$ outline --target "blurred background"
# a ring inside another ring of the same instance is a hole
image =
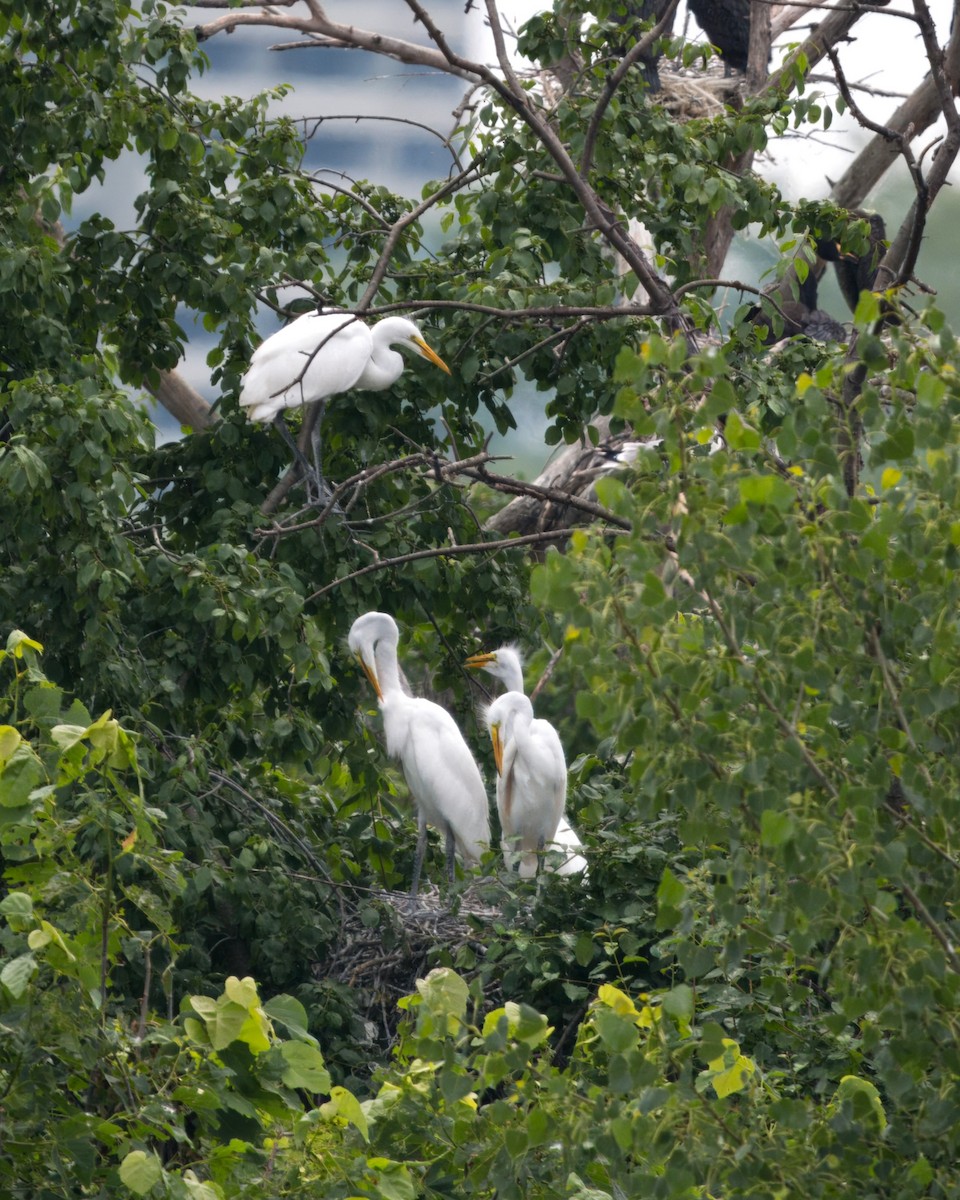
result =
[[[202,47],[211,64],[205,74],[194,78],[192,89],[202,96],[248,95],[289,82],[294,90],[275,108],[303,124],[306,168],[341,183],[368,178],[404,195],[418,198],[425,180],[447,176],[451,159],[441,140],[454,126],[454,112],[467,90],[463,81],[360,51],[294,47],[298,36],[275,29],[244,27],[208,40]],[[926,73],[923,49],[915,24],[885,12],[864,14],[840,55],[849,82],[873,88],[875,94],[859,93],[861,105],[873,119],[882,123]],[[756,168],[779,186],[789,200],[823,198],[869,137],[847,113],[817,138],[785,136],[757,161]],[[960,196],[951,191],[941,194],[930,218],[919,263],[919,276],[932,289],[954,328],[960,323],[960,276],[955,261],[960,240]],[[494,451],[514,455],[510,470],[528,478],[538,473],[549,455],[543,441],[545,394],[519,388],[509,398],[519,429],[493,442]],[[98,211],[123,228],[134,221],[133,200],[142,188],[139,157],[131,151],[109,169],[105,184],[76,197],[69,226]],[[432,0],[428,9],[455,49],[472,58],[494,62],[493,46],[482,5],[456,0]],[[413,41],[427,41],[401,0],[330,0],[326,7],[329,17]],[[724,276],[759,285],[767,281],[779,255],[773,241],[761,242],[740,234],[727,259]],[[913,188],[904,166],[895,166],[865,203],[885,216],[888,231],[894,231],[913,201]],[[217,398],[205,357],[214,340],[184,312],[181,322],[191,338],[181,372],[209,401]],[[508,30],[515,31],[543,5],[535,0],[504,0],[500,8]],[[846,309],[830,271],[821,286],[820,305],[841,317]],[[682,2],[674,26],[693,40],[706,40]],[[948,34],[951,0],[931,0],[941,42]],[[815,20],[805,17],[775,45],[773,63],[786,45],[801,39]],[[181,435],[176,422],[161,409],[154,414],[161,441]],[[807,87],[832,100],[837,92],[821,69]],[[206,23],[219,16],[218,10],[187,7],[187,22]],[[266,336],[277,328],[276,316],[265,312],[260,332]],[[942,130],[931,130],[922,137],[916,151],[931,145]],[[728,300],[732,310],[741,301],[736,292]]]

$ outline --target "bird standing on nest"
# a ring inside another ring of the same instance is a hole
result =
[[[531,701],[522,692],[510,691],[501,695],[486,709],[485,718],[491,737],[498,774],[497,797],[505,862],[509,870],[518,859],[520,878],[531,878],[536,875],[539,861],[546,847],[554,838],[564,808],[566,789],[566,764],[559,737],[550,722],[534,718]]]
[[[390,387],[402,374],[406,361],[392,346],[408,349],[450,374],[449,368],[424,339],[416,323],[404,317],[387,317],[370,327],[348,312],[312,312],[304,314],[262,342],[254,353],[241,383],[239,403],[251,421],[272,422],[291,448],[307,482],[309,497],[320,504],[330,497],[323,480],[320,451],[320,423],[328,398],[351,389],[378,391]],[[313,464],[308,462],[295,442],[282,416],[284,410],[318,404],[321,408],[312,433]]]
[[[588,863],[581,853],[583,843],[562,812],[554,834],[544,847],[547,852],[545,863],[546,869],[560,875],[586,874]],[[505,645],[494,651],[477,653],[467,658],[465,665],[472,669],[482,669],[503,682],[507,692],[524,693],[524,685],[521,655],[514,645]],[[558,855],[564,856],[555,867],[551,861]]]
[[[453,717],[441,706],[429,700],[406,695],[401,684],[397,652],[399,633],[394,617],[382,612],[368,612],[355,620],[348,636],[348,648],[360,663],[379,699],[388,753],[399,760],[418,815],[418,837],[410,898],[416,898],[425,850],[428,823],[442,832],[445,838],[447,870],[452,883],[454,876],[454,857],[457,852],[466,866],[475,866],[490,843],[488,800],[479,769]]]

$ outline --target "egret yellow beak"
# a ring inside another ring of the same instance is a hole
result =
[[[494,724],[491,728],[491,737],[495,762],[498,775],[502,775],[503,753],[503,743],[500,736],[500,728],[499,724]]]
[[[368,679],[374,689],[379,700],[383,699],[382,693],[374,668],[369,665],[359,652],[356,657]]]
[[[478,669],[485,667],[490,663],[496,661],[496,656],[495,652],[483,652],[472,655],[465,660],[464,665],[469,668]]]
[[[411,339],[418,348],[419,352],[427,359],[446,373],[451,374],[450,369],[442,359],[427,343],[424,339],[415,336]]]

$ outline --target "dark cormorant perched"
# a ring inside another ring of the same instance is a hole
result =
[[[860,255],[842,252],[837,243],[824,240],[817,242],[817,253],[825,260],[833,263],[840,289],[851,312],[855,312],[862,290],[872,290],[880,263],[886,251],[886,235],[885,222],[880,214],[853,210],[851,216],[868,221],[870,227],[868,249]]]
[[[648,30],[635,29],[640,22],[658,22],[668,6],[669,0],[642,0],[638,3],[623,3],[618,12],[611,12],[610,19],[623,27],[625,32],[639,40]],[[638,60],[646,85],[651,92],[661,91],[661,85],[658,69],[659,54],[649,52]],[[625,54],[628,47],[621,45],[611,47],[619,56]]]
[[[687,0],[688,8],[712,44],[717,48],[727,67],[732,67],[743,72],[747,71],[750,36],[750,0]]]
[[[825,311],[818,308],[818,282],[816,270],[811,266],[804,280],[797,283],[797,296],[792,295],[785,279],[763,290],[781,311],[777,314],[771,306],[755,305],[748,314],[747,319],[765,330],[763,344],[771,345],[785,338],[801,335],[816,341],[847,342],[848,335],[844,327]],[[775,332],[775,325],[782,325],[782,333]]]

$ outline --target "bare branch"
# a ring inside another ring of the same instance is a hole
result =
[[[159,371],[155,383],[148,378],[144,378],[144,386],[156,399],[180,424],[198,430],[208,428],[216,423],[219,418],[208,402],[176,371]]]
[[[530,545],[540,545],[569,538],[574,531],[572,527],[499,540],[475,543],[445,546],[417,551],[372,563],[326,585],[306,598],[308,603],[352,580],[371,573],[415,561],[437,557],[448,557],[496,552],[515,549]]]
[[[209,0],[204,7],[231,9],[225,15],[195,29],[199,41],[207,40],[222,32],[230,32],[241,26],[264,26],[290,30],[308,37],[313,45],[335,47],[354,47],[386,56],[407,64],[421,66],[453,74],[474,82],[482,77],[465,59],[456,64],[450,62],[438,51],[415,43],[332,21],[326,15],[321,5],[309,1],[310,16],[305,18],[285,15],[263,8],[255,13],[231,7],[229,0]]]
[[[942,947],[949,963],[954,972],[960,973],[960,960],[951,941],[911,886],[901,881],[898,886],[913,908],[918,918],[928,929]]]
[[[904,135],[913,140],[932,125],[946,111],[953,111],[955,121],[955,105],[943,93],[944,83],[949,91],[960,87],[960,20],[956,20],[945,53],[941,54],[937,48],[929,74],[885,124],[885,130]],[[899,155],[899,145],[884,135],[877,134],[832,188],[830,197],[842,207],[853,208],[858,206]]]
[[[535,484],[527,483],[503,476],[493,476],[482,467],[474,470],[464,470],[464,474],[486,484],[495,490],[509,494],[531,497],[575,508],[596,519],[602,520],[608,524],[625,531],[631,531],[633,527],[630,521],[614,514],[595,501],[591,501],[566,490]]]
[[[763,90],[767,77],[772,35],[771,30],[771,11],[767,0],[751,0],[750,13],[750,29],[746,86],[748,94],[756,94]]]

